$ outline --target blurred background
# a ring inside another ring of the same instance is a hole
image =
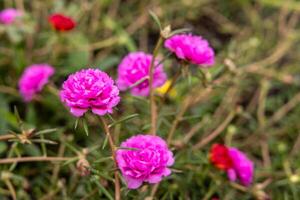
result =
[[[216,53],[216,65],[204,71],[207,83],[202,84],[198,68],[190,65],[190,75],[180,79],[160,110],[158,118],[158,135],[166,137],[171,127],[175,127],[175,136],[171,146],[176,158],[173,174],[161,183],[156,193],[156,199],[276,199],[281,200],[300,199],[300,160],[299,156],[300,144],[300,76],[299,21],[300,1],[294,0],[176,0],[153,1],[143,0],[48,0],[0,0],[0,10],[12,7],[22,11],[23,15],[17,22],[9,26],[0,24],[0,136],[13,132],[48,130],[49,134],[41,134],[39,140],[24,143],[20,140],[0,141],[0,158],[35,156],[46,156],[73,157],[87,148],[89,152],[86,158],[91,168],[90,176],[81,177],[76,166],[77,159],[71,159],[63,163],[39,162],[0,164],[0,199],[12,199],[14,190],[17,199],[109,199],[109,193],[113,197],[112,163],[106,161],[110,154],[105,142],[105,136],[98,120],[93,115],[88,115],[82,120],[78,120],[78,127],[74,129],[76,120],[62,104],[57,96],[57,90],[69,74],[87,67],[100,68],[116,79],[116,69],[121,59],[128,53],[134,51],[143,51],[151,53],[159,36],[159,29],[149,14],[149,9],[158,16],[163,26],[171,25],[172,29],[189,28],[192,33],[202,36],[209,41]],[[211,144],[216,142],[223,143],[240,148],[255,162],[256,171],[255,180],[251,188],[229,183],[226,179],[226,175],[213,168],[208,161],[208,152]],[[149,115],[149,103],[147,99],[132,97],[128,92],[124,92],[118,108],[111,117],[116,120],[126,116],[139,115],[130,120],[111,127],[117,143],[135,134],[147,132],[150,126]],[[47,63],[55,67],[56,72],[49,87],[44,88],[34,101],[29,103],[23,102],[18,91],[18,80],[25,68],[33,63]],[[72,31],[58,33],[48,23],[48,17],[54,13],[61,13],[71,17],[78,23]],[[122,192],[125,199],[144,199],[150,196],[151,186],[147,185],[138,190],[129,191],[123,183]],[[178,67],[173,57],[164,60],[164,67],[170,78],[174,75]],[[202,139],[214,132],[213,140],[206,141]],[[159,56],[163,59],[168,50],[162,49]],[[89,124],[87,137],[84,120]],[[161,91],[157,91],[157,96],[161,95]]]

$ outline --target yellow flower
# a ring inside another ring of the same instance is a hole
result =
[[[156,92],[161,95],[164,95],[167,91],[171,85],[171,80],[167,80],[164,85],[156,89]],[[175,98],[177,95],[177,93],[175,89],[174,90],[174,86],[169,92],[168,94],[171,98]]]

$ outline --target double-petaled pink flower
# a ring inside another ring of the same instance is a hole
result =
[[[118,104],[120,100],[118,88],[115,85],[113,80],[104,72],[98,69],[84,69],[82,70],[70,75],[64,83],[60,92],[60,97],[62,102],[69,107],[72,114],[77,117],[81,116],[90,109],[93,113],[101,116],[113,112],[113,108]]]
[[[199,65],[202,67],[211,66],[214,64],[214,52],[212,48],[210,46],[207,40],[203,39],[201,36],[197,36],[190,34],[179,34],[171,37],[165,41],[164,46],[172,52],[180,59],[194,64]]]
[[[121,144],[122,149],[117,150],[116,155],[117,162],[119,169],[120,169],[129,189],[135,189],[141,186],[143,182],[147,182],[152,184],[160,182],[162,178],[170,175],[171,171],[168,167],[172,166],[174,162],[174,158],[172,153],[169,149],[165,141],[161,138],[157,136],[147,135],[136,135],[128,139]],[[124,148],[133,148],[131,149],[126,149]]]
[[[21,77],[19,81],[19,90],[24,100],[24,101],[28,102],[32,100],[35,94],[41,91],[46,84],[48,83],[49,77],[53,75],[55,71],[54,68],[47,64],[35,64],[26,68]]]
[[[149,95],[150,88],[149,85],[149,74],[151,63],[153,56],[149,54],[142,52],[133,52],[124,57],[118,67],[118,72],[117,85],[120,90],[125,90],[130,88],[133,95],[140,96],[145,96]],[[155,60],[154,65],[155,67],[153,75],[153,87],[156,88],[161,86],[166,82],[167,76],[163,69],[163,65],[159,64],[159,60]]]
[[[219,144],[214,144],[211,149],[210,154],[210,160],[213,165],[222,170],[228,171],[227,172],[227,174],[230,181],[234,181],[239,180],[241,184],[245,186],[249,186],[252,183],[254,174],[254,163],[249,159],[247,157],[244,153],[235,148],[231,147],[229,147]]]
[[[2,10],[0,13],[0,23],[8,25],[14,23],[16,19],[22,15],[21,11],[17,10],[13,8],[9,8]]]

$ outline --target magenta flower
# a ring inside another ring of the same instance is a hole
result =
[[[21,16],[22,14],[21,12],[13,8],[8,8],[6,9],[1,11],[0,14],[0,23],[8,25],[8,24],[12,24],[16,19],[16,18]]]
[[[167,167],[173,165],[174,161],[173,154],[168,148],[166,142],[161,138],[157,136],[147,135],[137,135],[131,137],[121,144],[121,147],[126,148],[133,148],[132,150],[122,149],[117,150],[116,155],[118,166],[126,182],[129,189],[136,189],[141,186],[143,182],[147,182],[152,184],[160,182],[162,178],[171,174],[171,170]]]
[[[234,181],[236,181],[237,178],[243,186],[248,186],[252,183],[254,174],[254,163],[250,160],[247,157],[244,153],[235,148],[231,147],[229,147],[228,150],[229,150],[229,154],[231,158],[233,164],[232,168],[227,170],[227,173],[229,180]]]
[[[98,69],[84,69],[82,70],[70,75],[66,81],[63,84],[60,94],[61,101],[70,107],[70,111],[74,116],[79,117],[81,116],[90,109],[91,109],[93,113],[102,116],[108,113],[113,113],[113,107],[117,105],[120,101],[119,92],[118,88],[115,85],[113,80],[104,72]]]
[[[21,77],[19,81],[19,90],[24,100],[24,101],[28,102],[32,100],[35,94],[41,91],[46,84],[48,83],[49,77],[53,75],[55,71],[54,68],[47,64],[35,64],[26,68]]]
[[[210,46],[207,40],[203,39],[201,36],[197,36],[189,34],[179,34],[171,37],[165,41],[164,46],[172,52],[180,59],[190,62],[197,65],[206,66],[212,66],[214,63],[214,52],[212,48]]]
[[[124,57],[118,67],[118,74],[117,85],[120,90],[123,91],[131,87],[131,94],[138,96],[145,96],[149,95],[150,88],[149,85],[149,72],[152,58],[152,55],[141,52],[133,52]],[[156,88],[162,86],[166,81],[167,77],[163,69],[163,65],[161,64],[158,65],[159,61],[157,59],[154,64],[157,67],[154,69],[153,80],[153,87]],[[142,82],[133,87],[133,85],[140,81]]]

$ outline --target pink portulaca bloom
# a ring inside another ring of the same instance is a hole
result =
[[[102,116],[108,113],[113,113],[113,107],[117,105],[120,101],[119,92],[118,88],[115,85],[113,80],[104,72],[98,69],[84,69],[82,70],[70,75],[66,81],[63,84],[60,94],[61,101],[70,107],[70,111],[74,116],[79,117],[81,116],[90,109],[91,109],[93,113]]]
[[[254,174],[254,163],[250,160],[247,157],[244,153],[235,148],[231,147],[229,149],[229,154],[231,158],[233,164],[232,168],[227,170],[227,173],[229,180],[234,181],[235,181],[238,179],[242,185],[247,186],[248,186],[252,183]]]
[[[249,186],[252,183],[254,174],[254,163],[249,159],[247,157],[244,153],[235,148],[219,144],[214,144],[211,149],[209,159],[210,157],[210,162],[216,167],[221,170],[223,170],[227,171],[227,174],[230,181],[234,181],[239,180],[241,184],[245,186]]]
[[[123,91],[131,87],[131,93],[136,96],[145,96],[149,95],[150,88],[149,85],[149,73],[151,62],[153,56],[149,54],[142,52],[133,52],[124,57],[118,67],[118,72],[117,85],[119,89]],[[154,69],[153,80],[153,87],[156,88],[161,86],[165,83],[167,78],[166,74],[163,69],[163,64],[158,64],[159,62],[157,59],[154,64],[157,67]]]
[[[207,40],[203,39],[201,36],[197,36],[189,34],[179,34],[171,37],[165,41],[164,46],[176,55],[178,58],[197,65],[204,66],[212,66],[214,63],[214,52],[212,48],[210,46]]]
[[[16,18],[21,16],[22,14],[21,12],[13,8],[8,8],[6,9],[1,11],[0,14],[0,23],[8,25],[14,23],[14,22],[16,19]]]
[[[26,68],[21,77],[19,81],[19,90],[24,100],[24,101],[28,102],[32,100],[35,94],[41,91],[46,84],[48,83],[49,79],[54,73],[55,72],[54,68],[47,64],[35,64]]]
[[[136,189],[141,186],[143,182],[147,182],[152,184],[160,182],[162,178],[171,174],[171,171],[168,167],[174,164],[174,158],[172,153],[169,149],[165,141],[161,138],[157,136],[147,135],[136,135],[128,139],[121,144],[121,147],[126,148],[133,148],[131,149],[121,149],[117,150],[116,155],[117,162],[119,169],[120,169],[129,189]]]

